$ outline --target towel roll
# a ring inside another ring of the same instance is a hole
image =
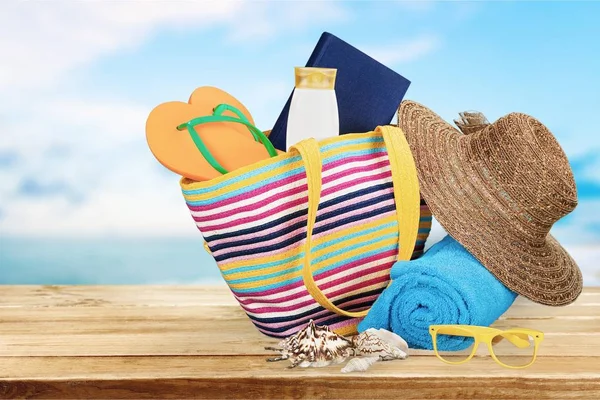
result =
[[[392,282],[379,297],[367,315],[358,327],[359,333],[371,327],[390,330],[404,338],[411,348],[424,349],[433,349],[429,328],[430,325],[451,324],[489,326],[505,312],[513,303],[517,294],[508,289],[455,240],[448,235],[417,260],[398,262],[391,269]],[[472,339],[442,336],[437,339],[438,351],[461,350],[469,346]]]

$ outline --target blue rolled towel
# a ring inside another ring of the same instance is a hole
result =
[[[455,324],[489,326],[511,306],[517,295],[502,284],[461,245],[448,235],[438,243],[431,247],[420,259],[397,262],[391,269],[392,282],[381,294],[365,318],[358,326],[358,331],[362,332],[369,328],[382,328],[392,331],[405,339],[411,348],[424,349],[433,349],[429,329],[429,325],[448,324]],[[443,336],[437,338],[438,350],[448,351],[461,350],[471,345],[472,339]]]

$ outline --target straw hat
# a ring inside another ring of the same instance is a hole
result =
[[[572,258],[549,233],[553,224],[577,206],[576,186],[567,158],[551,132],[535,118],[521,113],[510,113],[490,125],[481,113],[462,113],[460,120],[456,121],[459,131],[430,110],[416,102],[403,101],[398,112],[399,125],[404,132],[412,150],[417,169],[421,193],[438,222],[493,274],[510,289],[538,303],[555,306],[565,305],[573,302],[583,289],[581,272]]]

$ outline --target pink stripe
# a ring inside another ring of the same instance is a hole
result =
[[[364,318],[352,318],[350,319],[344,320],[334,324],[329,325],[331,330],[335,330],[346,327],[352,325],[358,325],[358,323]],[[362,309],[366,309],[366,306],[365,308],[361,308],[361,310],[355,310],[358,311],[362,311]]]
[[[359,166],[347,169],[333,174],[323,178],[322,181],[323,185],[337,180],[347,176],[367,172],[369,172],[382,169],[389,165],[389,160],[384,160],[377,163],[366,166]]]
[[[231,247],[228,247],[212,252],[213,256],[218,256],[222,254],[227,253],[244,250],[249,250],[274,245],[289,239],[306,231],[306,227],[304,226],[270,240],[262,240],[257,237],[255,243],[248,245],[248,244]],[[261,252],[262,253],[253,254],[246,258],[245,259],[250,259],[258,257],[263,257],[272,252],[267,253]],[[243,256],[226,259],[229,262],[236,260],[244,259]],[[299,245],[299,242],[297,242],[285,247],[288,248],[292,248]]]
[[[266,323],[252,320],[255,324],[266,329],[275,329],[284,327],[288,325],[295,325],[299,323],[308,323],[311,318],[317,324],[333,317],[335,314],[330,311],[325,309],[320,311],[298,319],[283,322],[273,323]],[[357,308],[351,308],[353,305],[366,302],[374,302],[380,294],[375,294],[373,295],[367,296],[344,302],[338,305],[339,308],[349,311],[357,311],[366,307],[362,306]],[[300,329],[304,327],[301,325],[289,329],[289,330],[279,333],[287,335],[292,331]],[[351,321],[356,318],[350,318]],[[381,291],[385,288],[382,286]]]
[[[358,274],[351,276],[345,276],[319,286],[322,291],[345,283],[362,275],[366,275],[382,271],[390,268],[391,264],[382,264],[363,270],[360,275]],[[266,314],[274,312],[281,312],[283,311],[292,312],[298,309],[315,303],[315,299],[309,298],[311,299],[290,306],[262,307],[254,309],[249,309],[242,305],[245,310],[254,314]],[[359,289],[372,284],[389,280],[389,274],[366,281],[360,282],[351,286],[345,286],[338,290],[328,293],[327,296],[331,298],[356,289]],[[331,275],[330,270],[324,274]]]
[[[214,225],[206,225],[201,227],[204,232],[207,232],[224,229],[235,227],[238,227],[239,225],[257,221],[258,220],[262,220],[266,218],[271,215],[290,209],[303,205],[307,205],[307,197],[305,196],[291,201],[264,212],[260,214],[246,217],[220,224]],[[197,217],[193,217],[198,223]]]
[[[251,191],[220,201],[210,204],[200,206],[196,205],[188,205],[189,209],[193,211],[206,211],[226,205],[232,204],[244,199],[247,199],[261,194],[306,178],[305,172],[301,170],[298,174],[278,180],[267,185],[261,186]],[[323,165],[322,171],[327,171],[341,165],[354,162],[359,162],[364,160],[368,160],[379,157],[388,153],[384,151],[382,152],[340,159]]]
[[[255,254],[242,255],[230,258],[229,257],[226,261],[222,261],[218,264],[221,266],[225,266],[230,263],[244,260],[249,261],[257,258],[268,257],[266,256],[272,257],[291,250],[292,249],[300,246],[304,242],[302,241],[295,242],[285,247],[267,252],[262,252]]]
[[[257,238],[256,243],[249,245],[248,244],[235,247],[230,247],[219,250],[213,253],[214,256],[243,249],[246,250],[254,249],[276,244],[283,241],[287,240],[304,231],[307,229],[304,227],[270,240],[262,241]],[[391,199],[369,207],[355,210],[345,213],[337,215],[334,217],[323,221],[315,226],[332,223],[344,218],[348,218],[352,216],[361,214],[377,207],[381,207],[395,202]],[[327,212],[334,211],[348,205],[350,203],[355,203],[361,200],[375,197],[381,193],[377,192],[374,194],[368,194],[359,198],[351,199],[333,206],[327,209]],[[266,256],[275,252],[281,253],[280,249],[269,252],[263,252],[256,254],[235,257],[228,261],[244,259],[249,259]],[[285,247],[287,248],[291,248],[300,244],[299,242]]]
[[[391,177],[391,171],[386,171],[375,175],[367,176],[348,181],[336,186],[325,189],[323,189],[321,194],[321,198],[333,193],[337,191],[352,187],[352,186],[356,186],[362,183],[369,182],[376,184],[374,181],[387,179]]]
[[[361,225],[365,225],[379,219],[384,219],[396,214],[395,210],[383,213],[364,219],[340,226],[330,230],[322,232],[313,236],[314,239],[318,239],[329,235],[342,230],[350,229],[356,226]],[[316,226],[320,226],[325,223],[328,223],[328,221],[322,221],[324,222],[314,225]]]
[[[302,197],[276,207],[259,214],[242,218],[224,223],[215,225],[200,225],[201,230],[206,233],[211,231],[237,227],[242,224],[263,220],[267,221],[267,217],[269,216],[307,203],[307,197]],[[346,182],[340,184],[323,190],[321,197],[325,196],[332,193],[352,187],[364,182],[372,182],[380,179],[389,178],[391,174],[390,170],[373,176],[369,176],[360,178]],[[202,221],[198,221],[202,217],[193,217],[196,222],[200,223]],[[355,214],[363,212],[364,208],[357,210]]]
[[[218,220],[224,218],[226,218],[239,213],[254,210],[263,206],[274,202],[283,198],[290,197],[307,191],[307,185],[305,184],[300,186],[292,188],[286,191],[276,193],[272,196],[238,208],[229,209],[212,215],[198,216],[193,217],[196,222],[201,222]]]
[[[258,302],[262,303],[267,302],[271,303],[282,302],[299,298],[304,296],[307,292],[302,292],[289,295],[285,295],[285,292],[304,285],[304,281],[300,280],[293,283],[283,286],[262,291],[252,292],[236,292],[235,289],[231,289],[236,298],[240,304],[250,304]],[[324,275],[320,274],[315,276],[315,281],[350,268],[354,266],[366,264],[375,261],[387,258],[397,254],[397,251],[387,251],[364,258],[336,268],[330,271],[328,275]],[[260,297],[262,297],[274,294],[284,294],[284,296],[268,300]],[[327,284],[320,288],[323,290],[328,287]],[[394,264],[389,262],[382,265],[389,265]]]
[[[264,193],[274,190],[278,188],[301,180],[306,178],[306,172],[302,171],[295,175],[281,179],[266,185],[261,186],[251,191],[210,204],[201,206],[188,204],[188,208],[193,211],[207,211],[227,205],[236,203],[242,200],[251,198]]]
[[[217,245],[223,243],[231,242],[241,240],[252,238],[255,238],[257,234],[256,232],[247,234],[233,237],[217,239],[210,242],[210,245]],[[280,225],[261,231],[261,234],[265,235],[281,230],[283,226]],[[306,221],[307,219],[306,215],[302,216],[299,216],[287,222],[288,226],[290,226],[298,222],[302,221]]]
[[[285,252],[301,246],[305,239],[297,241],[293,243],[275,250],[267,251],[261,251],[260,253],[250,254],[243,254],[235,257],[227,258],[227,264],[222,261],[219,265],[225,266],[230,263],[244,260],[248,261],[252,260],[256,258],[269,257],[273,257]],[[292,233],[306,231],[306,228],[301,228],[283,237],[272,240],[281,241],[292,237]],[[221,251],[222,252],[228,252],[232,250],[228,248]],[[251,248],[251,247],[247,246],[242,246],[243,249],[247,249]],[[262,243],[257,247],[262,247],[264,245]],[[252,249],[257,246],[253,245],[252,244]]]

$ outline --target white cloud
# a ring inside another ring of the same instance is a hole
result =
[[[204,28],[220,23],[231,21],[241,9],[242,3],[226,1],[202,2],[189,1],[181,2],[151,2],[131,1],[123,2],[101,1],[86,2],[80,1],[56,2],[20,2],[2,1],[0,7],[0,89],[31,87],[37,88],[41,85],[50,85],[73,69],[90,63],[100,57],[139,44],[158,29]]]
[[[153,186],[142,187],[135,185],[129,190],[111,190],[104,188],[85,193],[89,198],[82,204],[73,203],[63,197],[23,198],[8,204],[9,210],[0,222],[0,232],[12,235],[51,237],[61,236],[78,237],[103,235],[112,236],[195,235],[197,231],[179,189],[176,179],[171,179],[167,184],[166,180],[153,179]],[[163,192],[159,196],[156,192]]]
[[[3,94],[0,100],[0,151],[17,155],[17,162],[0,170],[0,233],[12,235],[170,235],[198,235],[197,231],[186,207],[178,185],[178,177],[165,169],[154,159],[145,142],[144,125],[151,106],[122,99],[102,98],[71,88],[67,92],[63,89],[72,73],[85,73],[87,68],[103,57],[132,49],[163,30],[200,30],[217,26],[225,28],[224,36],[242,34],[245,38],[267,38],[289,29],[297,31],[328,20],[336,21],[346,15],[339,4],[310,2],[279,4],[268,9],[261,3],[215,1],[141,2],[74,1],[70,2],[0,2],[0,89]],[[290,86],[283,83],[271,83],[252,95],[259,119],[275,97],[284,97]],[[256,22],[247,17],[251,9],[263,7],[260,15],[268,29],[253,36],[251,28]],[[30,193],[20,193],[24,186]],[[43,197],[35,192],[45,190]]]
[[[311,1],[285,2],[251,2],[244,9],[244,17],[245,23],[240,23],[233,27],[229,36],[229,40],[235,42],[248,42],[274,37],[276,33],[287,33],[299,31],[308,27],[326,23],[329,28],[333,24],[345,21],[349,18],[349,12],[338,2],[323,0]]]
[[[391,66],[414,61],[431,53],[439,47],[441,42],[437,36],[431,35],[424,35],[411,40],[393,44],[389,43],[384,46],[376,47],[371,47],[365,46],[364,52],[383,64]]]
[[[204,1],[88,1],[44,2],[40,1],[0,2],[0,89],[23,87],[38,88],[42,85],[52,85],[58,79],[76,68],[89,64],[100,57],[138,45],[150,36],[161,30],[205,29],[219,25],[227,25],[230,39],[238,41],[248,41],[272,37],[280,32],[296,31],[319,23],[341,21],[348,15],[345,10],[338,2],[314,1],[295,3],[278,3],[235,1]]]

